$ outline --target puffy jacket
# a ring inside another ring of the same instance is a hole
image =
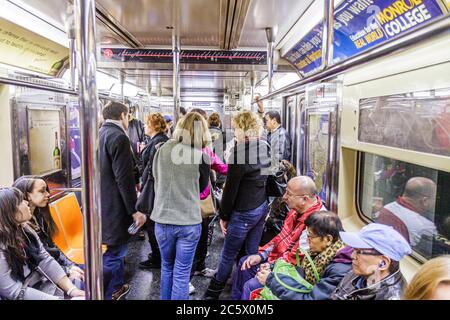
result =
[[[320,281],[316,283],[310,293],[299,293],[286,288],[278,282],[272,273],[268,276],[266,285],[276,296],[282,300],[326,300],[330,299],[330,296],[339,284],[346,274],[350,272],[352,268],[352,262],[351,257],[352,249],[349,247],[345,247],[339,251],[338,251],[331,263],[326,267],[320,277]],[[299,289],[305,289],[304,287],[289,277],[280,275],[280,279],[290,286]],[[299,268],[299,273],[304,277],[303,270]]]
[[[355,285],[361,280],[361,277],[356,275],[352,272],[346,275],[331,296],[331,300],[399,300],[403,292],[406,282],[399,269],[396,272],[379,282],[367,287],[360,289]]]
[[[210,160],[211,170],[213,170],[218,173],[224,175],[226,175],[228,171],[228,166],[221,161],[221,160],[212,150],[207,147],[206,147],[202,149],[203,152],[208,155]],[[207,198],[210,193],[211,187],[211,183],[208,183],[207,187],[200,193],[200,199],[203,200]]]

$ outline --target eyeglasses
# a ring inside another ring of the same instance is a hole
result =
[[[307,237],[311,239],[316,238],[318,238],[322,236],[314,235],[310,232],[308,231],[305,233],[307,233]]]
[[[310,195],[309,194],[295,195],[291,193],[286,189],[285,193],[285,197],[286,196],[290,198],[303,197],[308,197],[309,199]]]
[[[365,249],[353,249],[353,252],[357,255],[366,255],[381,256],[382,254],[374,250],[369,249],[363,250]]]

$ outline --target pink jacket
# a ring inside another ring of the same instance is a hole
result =
[[[211,161],[211,169],[215,171],[220,174],[225,175],[227,174],[228,168],[227,164],[223,163],[220,159],[210,148],[206,147],[201,150],[210,157]],[[200,200],[203,200],[207,198],[210,193],[211,188],[211,184],[209,182],[208,185],[200,194]]]

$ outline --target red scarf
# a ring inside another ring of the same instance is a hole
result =
[[[322,203],[320,198],[316,196],[316,204],[315,204],[304,212],[300,214],[294,210],[290,210],[286,218],[280,233],[264,246],[259,249],[263,251],[273,245],[273,248],[267,260],[271,263],[282,257],[287,261],[295,265],[296,263],[296,251],[299,245],[299,238],[305,227],[304,221],[313,213],[319,211],[322,207]]]

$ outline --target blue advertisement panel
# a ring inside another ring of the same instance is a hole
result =
[[[333,61],[336,62],[345,59],[392,38],[407,31],[415,28],[440,16],[445,13],[439,4],[440,0],[346,0],[335,9],[334,37],[333,42]],[[320,22],[288,52],[283,56],[299,69],[302,73],[306,74],[314,70],[321,65],[322,31],[322,22]]]

